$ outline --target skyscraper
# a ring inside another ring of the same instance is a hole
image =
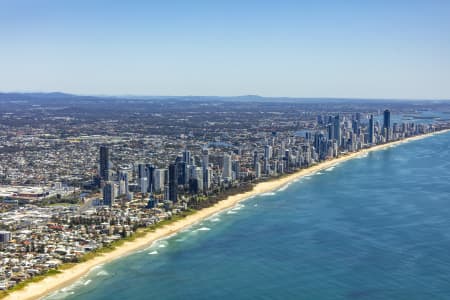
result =
[[[205,171],[204,169],[203,178],[203,185],[204,193],[207,193],[211,186],[212,178],[212,170],[209,166]]]
[[[256,149],[253,154],[253,167],[256,171],[256,163],[259,162],[258,152]]]
[[[387,108],[384,112],[383,128],[390,128],[390,112]]]
[[[352,129],[353,133],[358,134],[359,132],[359,121],[355,120],[353,120],[352,123]]]
[[[223,159],[223,168],[222,177],[225,178],[232,179],[232,166],[231,155],[227,154],[224,154]]]
[[[115,199],[114,191],[114,187],[113,183],[109,182],[107,182],[103,188],[103,205],[106,205],[111,207],[114,203],[114,197]]]
[[[389,141],[390,139],[390,112],[387,108],[384,112],[383,117],[384,115],[383,124],[383,130],[386,140]]]
[[[369,124],[369,142],[370,144],[374,144],[374,119],[372,114],[370,115]]]
[[[203,184],[204,182],[204,174],[203,169],[199,167],[195,167],[195,179],[197,180],[198,192],[203,192],[204,188]]]
[[[207,150],[206,148],[202,150],[202,166],[203,170],[207,169],[209,165],[209,153],[208,148]]]
[[[240,179],[240,175],[241,171],[240,162],[239,160],[235,160],[234,162],[233,160],[232,166],[233,172],[234,170],[235,178],[233,179]]]
[[[154,172],[153,190],[155,193],[159,193],[163,191],[164,190],[165,180],[165,169],[155,169]]]
[[[327,135],[329,140],[335,139],[334,138],[334,124],[328,124],[327,127]]]
[[[178,184],[183,185],[187,185],[189,181],[189,177],[187,173],[187,163],[183,161],[178,161],[177,164],[178,172],[177,170],[178,176]]]
[[[177,194],[178,182],[177,165],[173,163],[169,165],[169,200],[170,200],[175,203],[176,201],[177,203]]]
[[[290,150],[288,149],[286,150],[285,151],[284,159],[285,161],[285,170],[289,171],[290,169]]]
[[[154,173],[155,167],[151,164],[146,164],[147,182],[148,183],[147,190],[149,192],[153,192],[154,190]]]
[[[141,194],[142,193],[146,193],[148,189],[148,178],[147,169],[145,165],[143,164],[138,164],[138,182]]]
[[[128,172],[127,172],[124,170],[120,170],[118,174],[119,184],[119,195],[125,195],[128,193],[129,189],[129,179]]]
[[[268,160],[270,160],[272,157],[272,147],[269,145],[265,145],[264,150],[264,158]]]
[[[100,151],[99,170],[99,174],[101,179],[105,181],[108,181],[109,179],[109,158],[110,160],[109,153],[109,148],[105,146],[100,146]]]
[[[338,115],[336,115],[334,119],[334,138],[339,146],[341,146],[341,133],[340,120],[340,116]]]
[[[256,161],[255,168],[255,176],[257,179],[261,177],[261,165],[259,161],[257,163]]]
[[[186,164],[190,164],[191,160],[191,154],[189,150],[185,149],[183,152],[183,160]]]
[[[203,183],[202,181],[203,187],[203,192],[206,193],[210,186],[210,180],[208,172],[209,166],[209,152],[207,148],[204,148],[202,151],[202,161]]]

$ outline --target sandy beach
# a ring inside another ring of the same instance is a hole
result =
[[[113,251],[104,255],[98,256],[91,260],[78,264],[71,268],[64,271],[60,274],[48,277],[39,282],[30,284],[21,290],[13,292],[3,299],[12,300],[21,300],[38,299],[50,293],[69,285],[88,273],[94,267],[98,265],[107,263],[141,249],[149,246],[155,241],[175,233],[204,219],[218,212],[231,208],[241,201],[256,195],[276,190],[295,180],[322,170],[351,159],[362,156],[369,152],[380,150],[391,147],[395,145],[425,138],[432,135],[449,132],[450,130],[444,130],[435,133],[427,134],[413,137],[398,141],[376,146],[320,163],[309,168],[300,170],[297,172],[276,180],[258,183],[252,191],[236,195],[231,196],[224,200],[219,202],[213,206],[201,210],[183,219],[158,229],[132,242],[127,242]]]

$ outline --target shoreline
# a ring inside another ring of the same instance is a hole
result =
[[[422,139],[439,134],[449,133],[450,129],[446,129],[436,132],[414,136],[400,140],[374,146],[340,156],[340,157],[324,161],[317,164],[280,178],[257,183],[251,191],[245,192],[240,194],[232,195],[210,207],[205,208],[172,223],[166,225],[146,234],[130,242],[126,242],[113,251],[99,255],[85,262],[79,263],[72,267],[64,270],[60,273],[56,275],[47,277],[41,281],[29,284],[22,289],[12,292],[2,299],[9,300],[25,300],[38,299],[46,296],[77,281],[82,277],[89,273],[93,268],[134,253],[140,250],[151,246],[154,242],[168,237],[213,215],[233,207],[240,202],[244,201],[254,196],[280,189],[294,181],[349,160],[356,158],[371,152],[386,149],[396,145]]]

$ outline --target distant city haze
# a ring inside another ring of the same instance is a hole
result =
[[[428,99],[450,99],[450,1],[386,1],[267,1],[261,0],[193,1],[46,1],[5,0],[0,2],[0,35],[2,42],[0,49],[0,92],[42,92],[59,91],[78,94],[109,95],[212,95],[225,96],[255,94],[263,96]]]

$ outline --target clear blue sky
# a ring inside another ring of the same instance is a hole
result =
[[[130,1],[62,0],[46,1],[0,0],[0,91],[59,91],[82,94],[191,95],[231,95],[256,94],[267,96],[328,97],[411,98],[450,98],[450,1],[421,0],[336,0],[332,1],[236,0],[192,0]]]

